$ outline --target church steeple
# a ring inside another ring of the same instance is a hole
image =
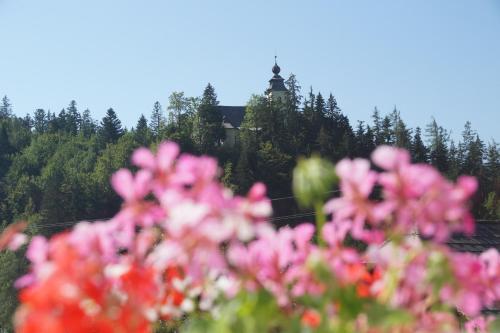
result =
[[[270,100],[275,99],[280,99],[284,100],[287,90],[284,84],[284,80],[279,74],[281,70],[277,63],[277,56],[275,56],[275,63],[272,69],[274,75],[269,81],[269,87],[266,91],[267,96]]]

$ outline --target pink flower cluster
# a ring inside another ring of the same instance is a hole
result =
[[[500,300],[500,261],[498,251],[490,250],[479,256],[451,252],[442,244],[452,232],[472,232],[474,223],[467,210],[467,201],[476,189],[475,179],[463,177],[454,185],[429,166],[411,164],[408,153],[399,149],[381,146],[373,154],[373,162],[382,172],[371,171],[369,161],[360,159],[341,161],[336,168],[343,194],[325,204],[325,212],[331,215],[331,221],[318,231],[311,223],[274,230],[267,220],[271,214],[271,206],[264,184],[256,183],[245,197],[235,196],[217,181],[218,167],[213,158],[180,155],[177,144],[168,142],[159,145],[156,155],[144,148],[137,150],[131,160],[140,169],[134,174],[125,168],[116,172],[111,184],[124,201],[121,211],[111,221],[92,223],[82,222],[70,231],[48,239],[38,236],[32,239],[27,252],[31,265],[30,272],[17,281],[21,303],[16,315],[16,331],[24,333],[38,332],[39,327],[49,327],[51,332],[152,332],[152,323],[179,318],[184,314],[211,313],[216,321],[221,303],[240,294],[265,292],[273,296],[282,315],[301,318],[296,321],[312,329],[350,327],[357,332],[374,332],[369,324],[372,306],[382,306],[389,311],[404,311],[411,319],[398,324],[404,332],[458,332],[458,322],[452,311],[456,308],[472,319],[468,327],[488,327],[490,319],[480,317],[480,310]],[[346,245],[347,235],[367,244],[366,252]],[[4,239],[5,244],[18,244],[19,234],[17,230]],[[315,241],[320,236],[325,245]],[[351,305],[357,310],[345,311]],[[352,325],[344,326],[347,319]]]
[[[124,169],[117,171],[112,178],[112,186],[125,201],[121,210],[111,221],[91,223],[81,222],[71,231],[47,240],[40,236],[33,237],[26,255],[32,264],[30,272],[15,283],[21,288],[21,305],[16,317],[17,332],[34,332],[45,323],[52,333],[65,332],[68,327],[81,327],[81,332],[115,332],[118,326],[113,323],[121,323],[124,332],[150,332],[153,322],[159,319],[170,319],[194,310],[196,304],[206,310],[221,291],[230,290],[230,282],[222,283],[228,271],[222,244],[252,240],[260,226],[271,213],[271,202],[266,198],[264,185],[255,183],[246,198],[234,196],[217,181],[217,164],[213,158],[187,155],[180,156],[177,144],[167,142],[160,145],[156,156],[144,148],[137,150],[131,159],[140,169],[135,175]],[[222,286],[215,292],[213,285]]]
[[[375,150],[372,156],[373,163],[384,171],[379,173],[370,169],[370,162],[364,159],[342,160],[335,168],[340,179],[341,197],[329,201],[325,207],[325,211],[333,215],[332,221],[340,242],[349,231],[353,238],[370,243],[381,243],[391,234],[410,234],[416,232],[427,238],[431,238],[438,242],[445,242],[452,232],[464,232],[470,235],[474,230],[474,221],[468,210],[468,199],[476,191],[477,183],[473,177],[461,176],[455,185],[447,180],[434,168],[425,164],[410,164],[410,156],[407,151],[386,146],[381,146]],[[372,198],[376,189],[380,192],[378,201]]]

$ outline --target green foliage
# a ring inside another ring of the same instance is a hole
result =
[[[166,123],[165,117],[162,110],[161,104],[157,101],[153,104],[153,109],[150,120],[150,124],[149,124],[153,138],[158,143],[161,139],[165,129]]]
[[[431,123],[427,125],[426,132],[428,138],[429,144],[429,159],[431,164],[436,167],[439,171],[444,172],[448,171],[449,163],[449,151],[448,147],[449,137],[448,131],[442,127],[438,125],[434,118]]]
[[[0,311],[0,328],[6,330],[6,332],[13,332],[12,317],[15,310],[18,304],[17,297],[17,291],[13,284],[18,277],[25,272],[27,265],[22,253],[16,253],[8,251],[0,252],[0,298],[1,302]]]
[[[217,96],[212,85],[208,84],[204,91],[198,110],[198,116],[199,136],[197,144],[199,152],[206,154],[214,154],[217,150],[216,148],[220,146],[225,137],[225,133],[222,124],[222,116],[216,106],[218,105]]]
[[[0,107],[0,119],[5,118],[11,117],[12,115],[12,106],[7,96],[2,97],[2,101]]]
[[[124,133],[124,131],[122,127],[121,122],[118,118],[116,112],[111,108],[109,108],[106,113],[105,117],[103,117],[99,131],[99,135],[101,140],[102,140],[103,144],[111,143],[115,143]]]
[[[174,92],[169,98],[170,117],[168,123],[160,104],[156,101],[149,123],[142,114],[133,130],[126,132],[113,108],[109,110],[98,125],[88,109],[79,114],[76,101],[72,101],[58,113],[37,109],[32,116],[20,118],[13,115],[12,105],[6,95],[0,103],[0,223],[6,225],[21,218],[28,219],[45,235],[50,235],[67,227],[74,221],[83,219],[108,218],[114,215],[122,203],[109,184],[110,176],[121,167],[130,167],[130,156],[135,147],[155,145],[165,138],[179,143],[183,151],[215,155],[224,167],[222,182],[236,192],[245,193],[255,181],[266,182],[270,198],[290,197],[292,171],[298,156],[318,155],[333,163],[345,157],[368,157],[377,144],[390,144],[410,149],[413,161],[432,164],[453,179],[463,173],[479,177],[480,186],[474,205],[474,212],[478,218],[500,219],[500,150],[495,140],[485,145],[470,123],[465,124],[461,140],[455,144],[449,140],[449,132],[433,120],[425,129],[426,143],[419,127],[413,130],[406,125],[397,109],[385,116],[376,107],[370,122],[358,122],[355,130],[332,94],[326,99],[310,90],[304,99],[296,77],[291,74],[286,84],[289,91],[283,103],[270,102],[264,95],[253,95],[248,102],[243,122],[239,131],[239,140],[235,147],[222,146],[225,134],[214,88],[209,83],[200,97],[187,97],[181,92]],[[13,304],[10,285],[24,268],[17,258],[1,255],[0,260],[0,300],[0,327],[9,327]],[[288,215],[297,211],[298,207],[290,200],[277,200],[273,202],[276,216]],[[325,192],[332,189],[333,184],[318,184],[313,173],[302,175],[302,190],[324,188]],[[259,324],[236,318],[221,329],[242,330],[256,327],[260,330]],[[245,304],[259,304],[261,300],[239,300]],[[245,305],[247,313],[258,310],[249,305]]]
[[[264,291],[256,293],[241,293],[231,300],[223,303],[218,311],[217,320],[213,320],[208,316],[194,316],[188,319],[182,328],[182,332],[191,333],[231,333],[235,332],[248,333],[260,332],[264,333],[283,332],[301,332],[300,327],[300,322],[297,317],[291,319],[281,312],[274,297],[270,294]]]
[[[143,146],[148,146],[151,144],[152,140],[152,133],[148,126],[147,121],[144,115],[142,113],[138,121],[133,135],[136,142]]]

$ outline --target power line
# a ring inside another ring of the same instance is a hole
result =
[[[112,218],[105,218],[103,219],[93,219],[78,221],[70,221],[58,222],[46,224],[41,224],[37,227],[47,228],[54,227],[58,227],[71,226],[77,223],[81,222],[85,222],[104,221]],[[308,216],[309,215],[314,215],[310,213],[302,213],[298,214],[294,214],[270,218],[269,221],[288,219],[296,217],[302,217],[298,215]],[[295,198],[294,196],[285,196],[283,197],[271,198],[270,201],[276,201]],[[340,190],[333,190],[324,193],[336,193],[340,192]]]
[[[295,196],[287,196],[285,197],[271,198],[270,201],[277,201],[287,199],[295,198]],[[341,191],[339,190],[334,190],[330,191],[324,192],[325,194],[328,193],[338,193]]]

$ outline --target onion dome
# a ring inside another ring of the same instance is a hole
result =
[[[275,62],[275,64],[272,69],[272,72],[276,75],[278,75],[280,72],[280,68]]]

